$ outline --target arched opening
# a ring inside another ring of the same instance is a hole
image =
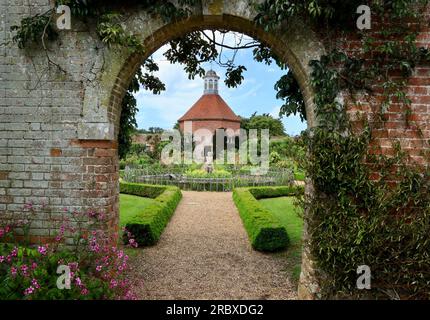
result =
[[[316,123],[313,108],[313,96],[311,87],[308,80],[310,72],[309,61],[317,58],[324,52],[322,47],[306,26],[293,22],[291,26],[292,32],[279,35],[265,32],[257,27],[254,22],[248,19],[226,14],[221,16],[199,16],[183,21],[164,26],[141,37],[146,49],[145,55],[130,54],[126,58],[115,56],[109,58],[116,63],[114,70],[117,74],[113,78],[111,74],[103,74],[101,79],[109,79],[105,92],[109,102],[107,116],[109,121],[114,128],[114,137],[118,137],[121,103],[129,84],[136,71],[150,55],[168,41],[196,30],[215,29],[229,30],[244,33],[260,41],[272,49],[281,60],[288,64],[299,84],[305,101],[308,127],[312,127]],[[118,188],[116,188],[113,203],[113,211],[118,213],[119,207]],[[296,35],[309,32],[307,36],[299,39]],[[112,86],[109,92],[109,82]],[[115,79],[114,83],[110,79]],[[305,255],[302,259],[307,259]]]

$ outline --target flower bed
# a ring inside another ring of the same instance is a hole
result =
[[[253,248],[260,251],[277,251],[287,248],[289,242],[289,238],[286,229],[276,217],[270,211],[266,209],[259,203],[257,199],[275,197],[295,195],[304,191],[302,187],[256,187],[254,188],[236,188],[233,192],[233,198],[236,205]]]
[[[154,245],[159,239],[174,212],[182,197],[182,195],[179,188],[170,186],[157,186],[133,183],[120,182],[120,191],[121,193],[152,198],[156,201],[149,205],[139,213],[129,219],[126,225],[127,232],[124,235],[124,240],[125,242],[129,241],[130,233],[134,236],[136,241],[142,246]]]
[[[57,233],[49,241],[35,245],[31,245],[26,240],[30,238],[29,232],[32,222],[36,219],[36,214],[31,205],[27,205],[26,219],[16,222],[0,223],[0,300],[41,299],[86,299],[90,300],[99,299],[130,299],[134,298],[130,290],[130,285],[124,273],[127,269],[128,256],[115,245],[116,236],[107,236],[104,231],[96,226],[104,221],[104,214],[91,211],[84,213],[72,212],[65,210],[63,219]],[[128,239],[133,248],[137,245],[134,239]],[[90,224],[93,231],[87,231]]]

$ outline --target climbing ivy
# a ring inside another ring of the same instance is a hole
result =
[[[389,157],[373,146],[373,130],[384,126],[385,114],[392,102],[401,103],[405,110],[409,110],[410,101],[405,92],[406,81],[417,65],[430,62],[428,48],[417,48],[416,38],[420,25],[420,13],[427,1],[392,0],[372,2],[372,12],[378,13],[376,19],[385,27],[380,30],[361,34],[362,47],[351,53],[339,44],[319,60],[311,61],[312,72],[311,83],[315,92],[315,103],[318,125],[306,134],[305,139],[309,147],[306,165],[307,174],[313,184],[313,193],[302,199],[302,205],[306,209],[311,251],[318,268],[317,276],[322,288],[321,297],[346,296],[386,297],[395,299],[430,298],[430,174],[428,167],[414,164],[400,147],[400,143],[393,143],[394,154]],[[348,32],[347,26],[339,30],[338,18],[342,16],[352,19],[358,4],[354,1],[276,1],[268,0],[261,5],[257,23],[264,24],[266,30],[279,27],[282,21],[299,16],[308,20],[329,34]],[[378,119],[361,119],[351,122],[348,113],[348,104],[337,98],[341,96],[351,104],[356,94],[377,98],[371,101]],[[372,292],[364,292],[356,289],[357,269],[361,265],[368,265],[372,272]],[[293,105],[283,111],[289,113],[300,109]]]

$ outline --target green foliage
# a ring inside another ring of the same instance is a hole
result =
[[[257,200],[267,198],[271,198],[291,196],[298,196],[303,195],[304,191],[304,187],[302,186],[281,186],[277,187],[255,187],[247,189],[249,190],[249,191]]]
[[[236,188],[233,192],[233,199],[239,211],[239,213],[249,237],[251,244],[255,250],[264,251],[276,251],[285,249],[288,245],[289,239],[286,229],[274,215],[260,204],[257,199],[268,197],[285,196],[295,194],[296,190],[290,187],[259,187],[257,188]]]
[[[129,152],[132,146],[132,136],[136,131],[137,124],[136,119],[136,115],[138,111],[137,102],[133,94],[139,91],[141,85],[147,90],[151,91],[155,94],[159,94],[165,90],[165,85],[156,77],[148,73],[143,73],[142,67],[136,73],[130,84],[128,89],[122,102],[122,107],[120,121],[120,130],[118,138],[119,148],[119,155],[120,159],[124,159]],[[153,59],[148,59],[144,64],[143,68],[150,72],[157,71],[159,66],[154,65]]]
[[[407,106],[410,102],[403,91],[405,80],[423,57],[417,52],[424,52],[416,47],[413,31],[404,29],[393,37],[390,28],[386,28],[378,34],[383,37],[392,37],[391,41],[380,41],[381,45],[376,44],[369,36],[363,42],[369,41],[369,45],[363,47],[363,53],[372,55],[372,63],[336,50],[310,64],[313,69],[311,82],[316,94],[315,101],[319,124],[304,138],[309,147],[306,171],[313,182],[314,191],[312,197],[304,197],[303,206],[308,210],[306,215],[311,242],[311,250],[319,269],[318,277],[322,285],[324,298],[338,295],[359,296],[364,292],[356,290],[357,266],[365,264],[371,267],[372,273],[372,295],[376,297],[403,298],[429,298],[430,275],[428,271],[430,266],[429,217],[429,169],[412,164],[397,145],[393,146],[397,153],[391,157],[369,155],[369,145],[372,141],[372,124],[364,123],[364,129],[361,133],[353,132],[346,111],[346,107],[337,100],[339,92],[347,90],[352,94],[358,90],[372,93],[372,88],[379,84],[384,91],[385,100],[380,107],[381,116],[394,97]],[[398,0],[384,10],[387,19],[404,14]],[[372,178],[372,172],[380,173],[377,181]],[[392,74],[401,71],[402,77],[393,78]]]
[[[371,1],[370,7],[384,27],[360,34],[363,47],[352,56],[336,49],[317,61],[311,61],[312,73],[311,83],[315,91],[315,101],[318,126],[305,136],[305,141],[309,146],[308,160],[305,164],[306,170],[313,182],[314,191],[311,197],[305,197],[302,205],[306,208],[311,244],[311,249],[320,272],[318,276],[324,290],[323,296],[328,297],[335,295],[360,295],[356,288],[356,268],[364,263],[372,268],[372,295],[405,298],[429,298],[430,273],[429,242],[429,169],[412,165],[399,149],[394,157],[373,156],[368,154],[369,146],[372,140],[372,127],[378,123],[364,124],[365,129],[359,134],[352,131],[345,106],[337,98],[341,92],[372,94],[373,90],[380,87],[383,91],[384,100],[379,107],[379,120],[383,125],[385,112],[394,99],[404,105],[407,113],[410,102],[403,88],[417,64],[428,61],[428,49],[416,47],[416,39],[423,5],[427,5],[429,1],[403,0],[388,1]],[[356,20],[356,8],[362,3],[358,1],[312,0],[301,1],[287,0],[280,1],[268,0],[258,6],[261,12],[255,20],[267,30],[279,28],[285,20],[298,18],[310,21],[319,29],[324,28],[328,34],[347,31]],[[284,109],[287,113],[302,112],[295,104]],[[378,180],[371,179],[372,172],[379,172],[380,176]]]
[[[303,141],[302,136],[296,137],[291,137],[287,136],[280,139],[270,141],[270,150],[278,153],[282,157],[291,158],[298,162],[306,157],[306,151],[307,147]]]
[[[122,102],[122,108],[120,120],[120,125],[121,129],[118,138],[119,149],[118,150],[119,156],[122,160],[126,156],[130,149],[132,145],[132,141],[131,137],[137,125],[135,116],[138,110],[136,100],[130,92],[126,92],[125,96]]]
[[[16,31],[16,35],[12,37],[13,42],[17,43],[20,49],[24,49],[28,44],[33,43],[41,43],[42,39],[50,40],[54,40],[58,35],[51,25],[52,15],[52,10],[50,10],[45,13],[36,15],[31,17],[27,17],[22,19],[20,25],[15,25],[11,26],[11,31]]]
[[[429,298],[430,286],[430,260],[428,252],[430,252],[430,212],[429,208],[430,198],[428,191],[430,186],[429,172],[422,173],[422,168],[407,165],[401,153],[392,158],[378,157],[370,162],[381,175],[380,181],[370,180],[371,169],[365,162],[367,155],[367,140],[361,136],[346,137],[336,134],[330,135],[318,130],[313,138],[307,172],[313,178],[315,191],[312,199],[307,199],[304,204],[309,210],[308,226],[312,236],[312,251],[318,261],[318,265],[329,277],[325,276],[323,282],[327,295],[343,293],[360,295],[355,286],[357,266],[364,264],[370,266],[372,271],[372,287],[375,295],[387,294],[390,298],[398,295],[402,298]]]
[[[277,92],[276,98],[279,99],[285,100],[285,103],[281,107],[280,112],[280,116],[284,115],[288,117],[293,114],[294,115],[298,114],[302,121],[306,121],[306,111],[302,93],[300,89],[299,85],[293,74],[290,69],[287,74],[281,77],[281,78],[275,85],[275,89]]]
[[[100,16],[97,26],[97,31],[98,35],[103,42],[110,46],[114,45],[118,45],[122,47],[127,48],[134,52],[142,52],[143,54],[144,49],[142,44],[136,36],[128,34],[126,32],[121,24],[122,18],[123,18],[121,14],[114,12],[108,12]]]
[[[194,79],[196,75],[203,77],[205,75],[205,71],[201,65],[204,62],[214,61],[218,56],[218,52],[215,46],[210,43],[202,37],[200,32],[193,32],[181,37],[170,41],[170,48],[163,55],[172,63],[179,63],[184,65],[184,70],[187,72],[189,79]]]
[[[241,118],[241,128],[247,130],[256,129],[258,130],[269,129],[270,136],[285,136],[285,130],[283,124],[281,120],[275,118],[269,114],[258,115],[255,113],[249,118]]]
[[[347,29],[354,25],[357,17],[356,12],[358,6],[364,4],[359,0],[351,0],[347,1],[341,0],[267,0],[257,6],[259,13],[256,18],[256,22],[263,27],[265,31],[268,31],[279,28],[282,23],[293,18],[307,19],[309,21],[319,25],[326,24],[333,26],[340,26],[344,29]]]
[[[142,197],[154,199],[161,195],[166,189],[167,188],[163,186],[149,185],[133,183],[129,183],[121,182],[120,185],[120,193],[125,194],[133,195]]]
[[[167,225],[182,197],[179,187],[168,187],[128,183],[120,182],[120,191],[121,193],[147,197],[155,200],[155,202],[147,206],[138,214],[130,218],[126,224],[126,230],[132,234],[139,245],[144,246],[154,245],[159,239],[163,231]],[[124,236],[124,242],[128,243],[128,238]]]

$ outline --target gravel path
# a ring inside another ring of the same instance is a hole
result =
[[[132,269],[130,276],[133,280],[135,292],[140,299],[258,299],[296,299],[296,289],[292,286],[284,269],[285,259],[284,254],[264,254],[252,250],[237,210],[233,202],[231,193],[197,192],[183,192],[183,197],[173,217],[156,246],[143,249],[131,257],[130,262]]]

